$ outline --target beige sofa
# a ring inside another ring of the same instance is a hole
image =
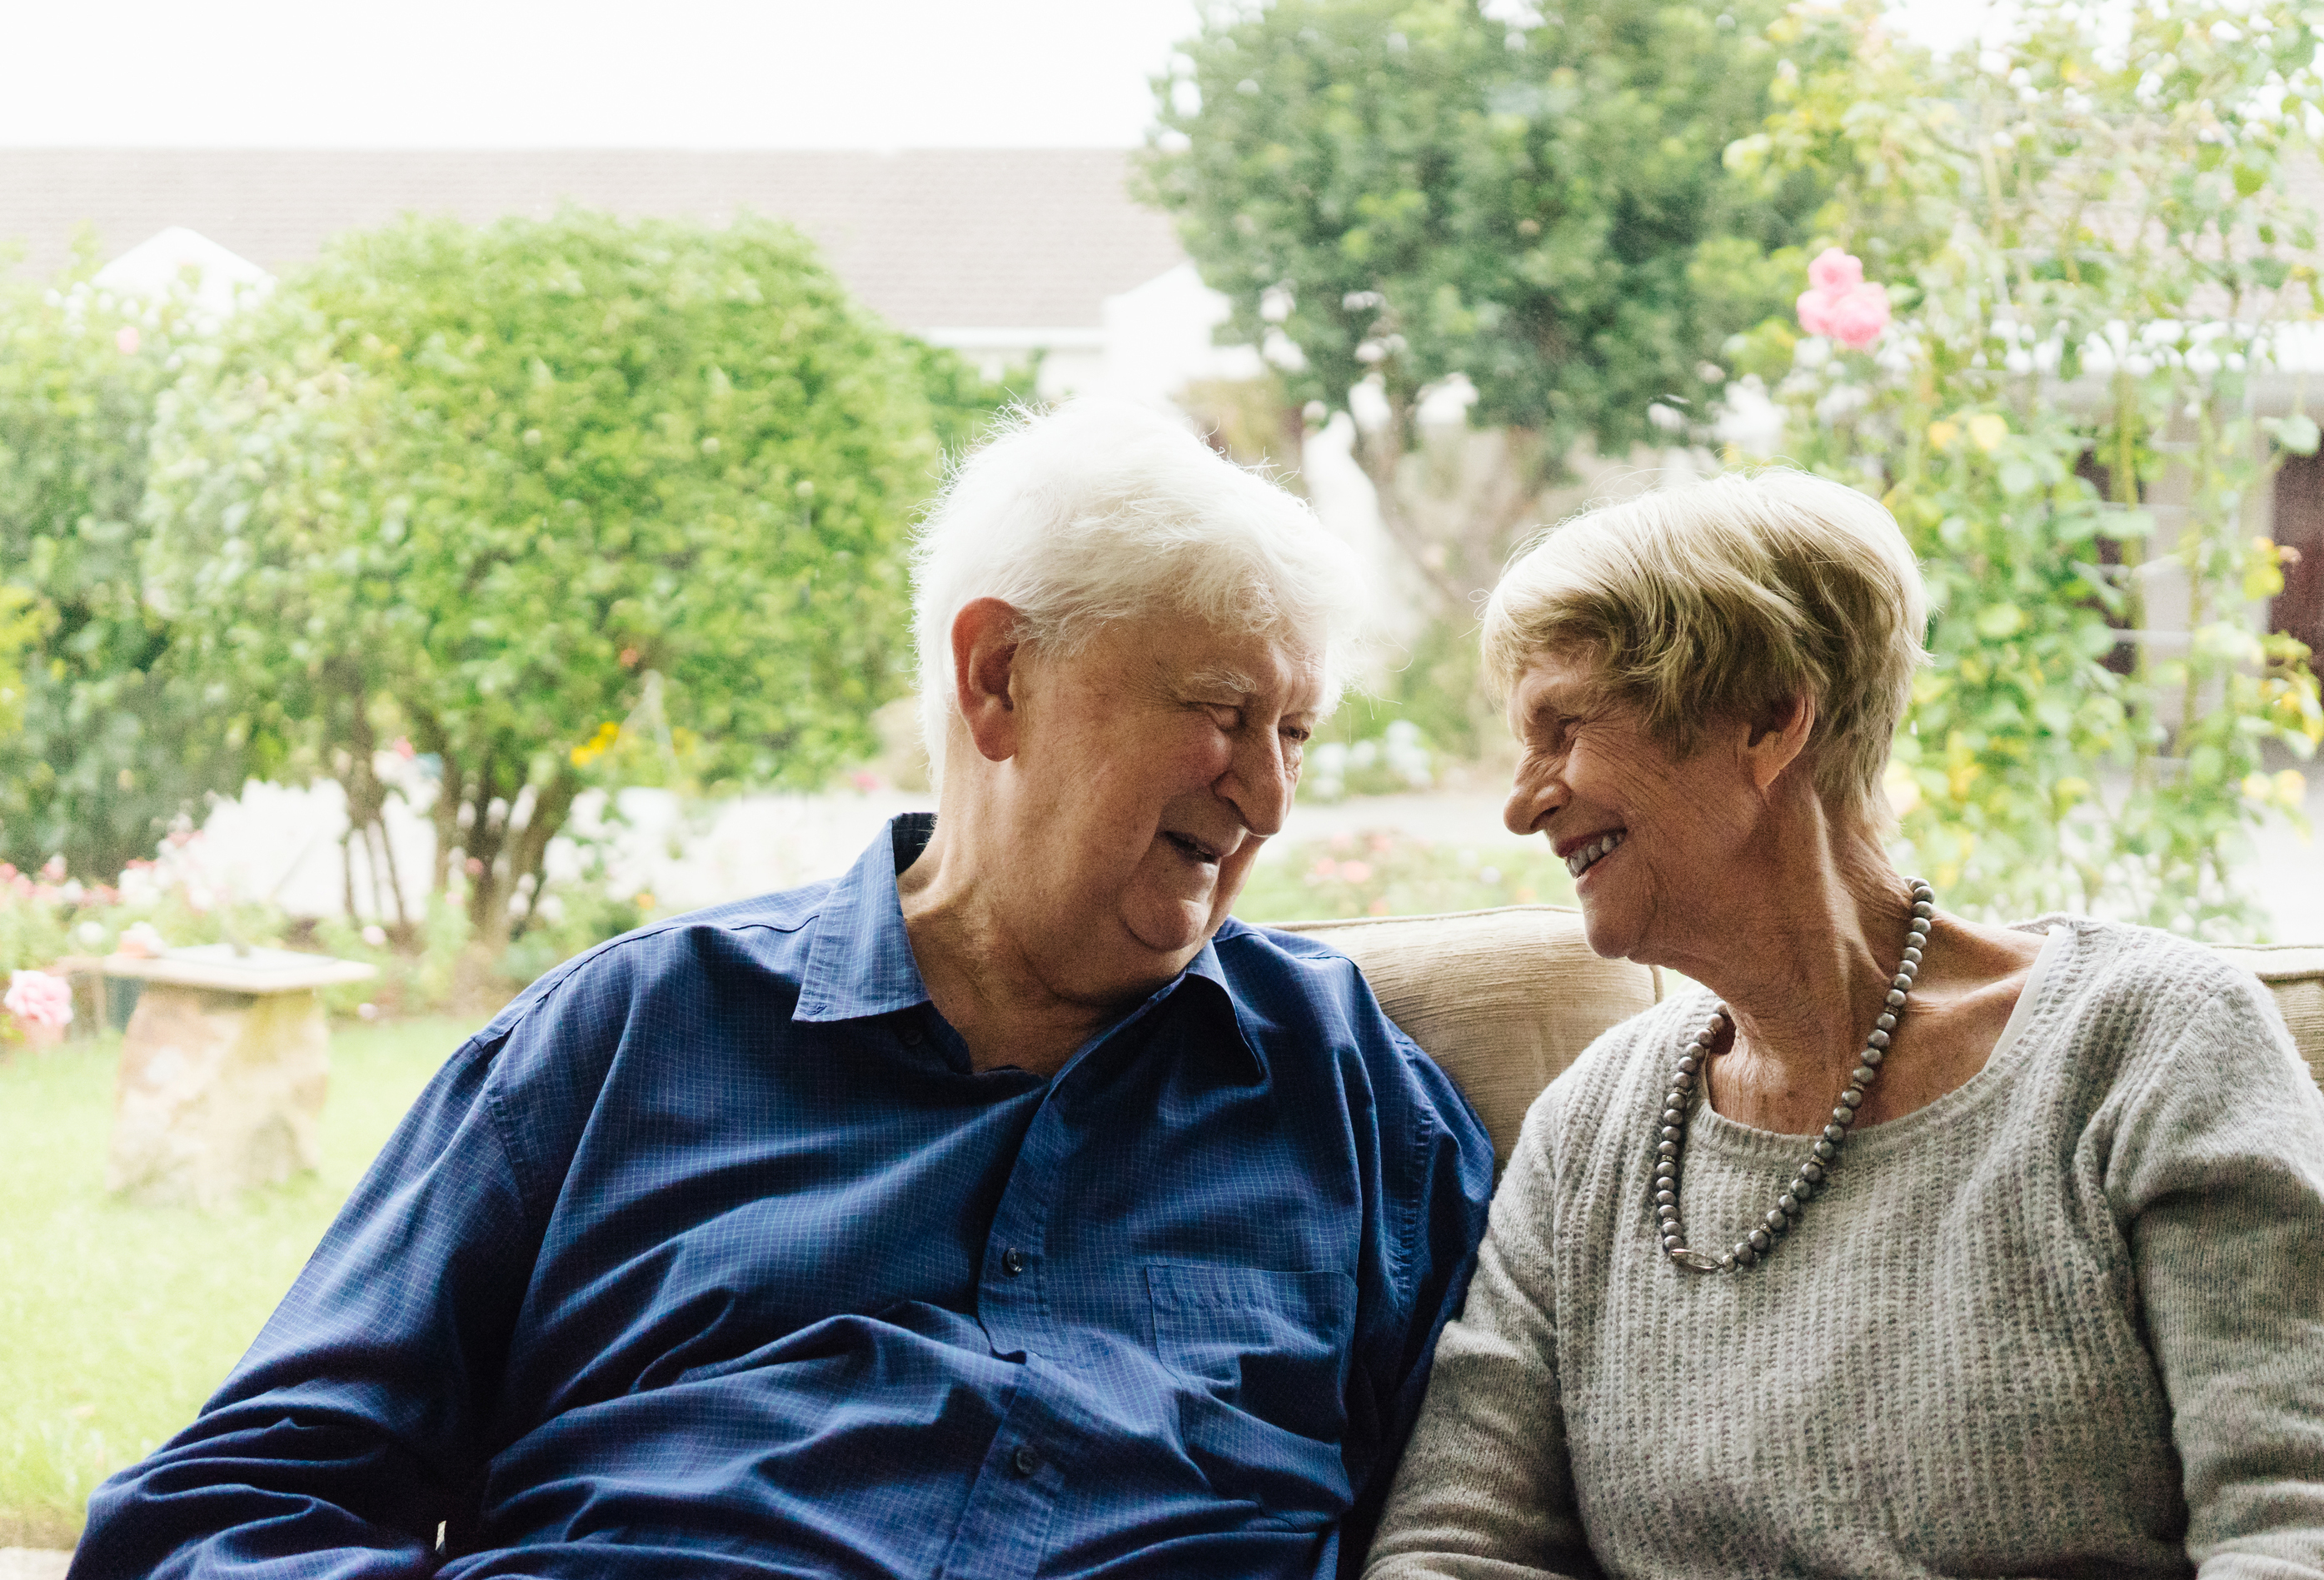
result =
[[[1388,1014],[1452,1076],[1479,1112],[1504,1160],[1533,1098],[1602,1030],[1661,998],[1666,981],[1660,971],[1593,955],[1583,938],[1579,913],[1563,907],[1528,906],[1445,915],[1292,924],[1288,930],[1312,935],[1351,956],[1363,970]],[[2248,967],[2269,986],[2303,1057],[2324,1084],[2324,947],[2220,947],[2218,953]]]

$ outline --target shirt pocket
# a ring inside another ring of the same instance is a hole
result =
[[[1187,1452],[1222,1495],[1250,1499],[1274,1514],[1335,1519],[1349,1501],[1349,1483],[1340,1450],[1347,1424],[1344,1394],[1357,1304],[1354,1280],[1337,1271],[1283,1271],[1220,1264],[1154,1262],[1146,1268],[1157,1354],[1165,1365],[1197,1385],[1180,1393],[1180,1423]]]

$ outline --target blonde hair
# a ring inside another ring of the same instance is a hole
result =
[[[950,633],[954,619],[971,600],[990,596],[1012,605],[1019,615],[1019,640],[1068,657],[1103,624],[1166,611],[1193,614],[1229,630],[1297,636],[1317,646],[1325,665],[1323,712],[1336,700],[1348,653],[1361,633],[1364,588],[1349,568],[1347,553],[1300,498],[1217,454],[1182,424],[1126,402],[1083,398],[1045,413],[1017,409],[954,470],[921,525],[914,554],[915,625],[924,738],[934,778],[940,778],[948,725],[957,715]]]
[[[1510,566],[1483,614],[1483,659],[1489,680],[1504,697],[1534,656],[1563,649],[1591,652],[1610,691],[1640,711],[1650,732],[1683,756],[1699,745],[1702,725],[1712,717],[1754,717],[1802,694],[1813,698],[1817,714],[1809,744],[1817,792],[1827,807],[1877,828],[1888,816],[1879,783],[1916,669],[1925,661],[1926,594],[1917,564],[1893,516],[1876,501],[1843,485],[1787,468],[1727,475],[1590,510],[1536,539]]]

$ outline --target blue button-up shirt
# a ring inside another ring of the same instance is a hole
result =
[[[1436,1332],[1459,1299],[1490,1184],[1489,1141],[1454,1086],[1384,1016],[1351,963],[1319,944],[1228,922],[1184,973],[1046,1078],[1010,1068],[974,1072],[964,1043],[929,1005],[901,919],[894,875],[926,846],[933,819],[908,818],[841,880],[675,919],[608,944],[541,980],[453,1057],[398,1130],[251,1351],[189,1429],[96,1493],[74,1575],[587,1576],[1315,1575],[1356,1560],[1418,1400]]]

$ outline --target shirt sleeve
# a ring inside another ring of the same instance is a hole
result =
[[[193,1424],[147,1459],[112,1478],[91,1497],[88,1524],[69,1574],[78,1580],[120,1576],[327,1575],[341,1580],[433,1574],[439,1521],[460,1521],[486,1456],[485,1428],[512,1326],[539,1246],[540,1226],[513,1166],[493,1078],[498,1041],[488,1033],[463,1048],[430,1084],[396,1131],[247,1354]]]
[[[2145,1069],[2127,1068],[2122,1116],[2107,1161],[2107,1190],[2128,1232],[2148,1335],[2171,1404],[2188,1509],[2188,1552],[2203,1577],[2324,1575],[2324,1101],[2262,986],[2238,980],[2203,1002],[2165,1054]]]
[[[1493,1157],[1490,1138],[1455,1084],[1400,1031],[1390,1031],[1408,1076],[1409,1090],[1400,1106],[1403,1168],[1390,1200],[1403,1217],[1397,1241],[1405,1317],[1392,1359],[1382,1368],[1373,1390],[1379,1450],[1340,1529],[1339,1570],[1352,1577],[1360,1567],[1397,1465],[1418,1415],[1440,1335],[1463,1302],[1491,1191]]]
[[[1568,1459],[1555,1364],[1555,1307],[1548,1249],[1555,1240],[1553,1166],[1545,1139],[1551,1098],[1536,1104],[1496,1197],[1462,1310],[1443,1331],[1416,1428],[1381,1516],[1365,1580],[1515,1580],[1521,1576],[1595,1576],[1577,1512]]]

